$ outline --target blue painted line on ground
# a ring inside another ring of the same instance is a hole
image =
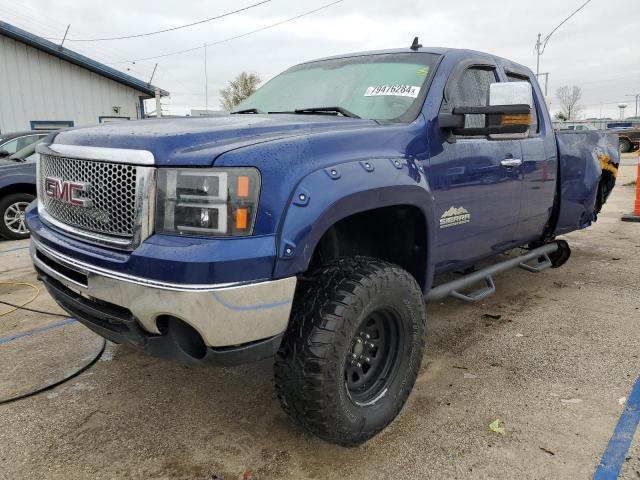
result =
[[[37,328],[24,332],[4,337],[0,337],[0,345],[2,345],[18,339],[34,335],[65,326],[76,322],[76,320],[72,318],[68,318],[59,322],[42,327]]]
[[[29,247],[30,246],[26,246],[22,247],[18,247],[10,249],[0,251],[0,254],[7,253],[20,250],[28,249]]]
[[[593,476],[593,480],[612,480],[617,479],[632,441],[640,420],[640,376],[636,381],[628,400],[600,462]]]

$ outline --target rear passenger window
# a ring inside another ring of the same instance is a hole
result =
[[[537,133],[539,132],[539,126],[538,119],[537,108],[534,100],[534,104],[532,108],[531,123],[530,134]],[[507,73],[507,77],[510,82],[527,82],[531,84],[530,80],[527,76],[514,74],[515,73]]]
[[[496,82],[495,68],[486,68],[474,67],[466,70],[459,81],[455,86],[452,97],[452,102],[454,106],[488,106],[489,102],[489,94],[490,84]],[[465,125],[467,127],[481,128],[485,126],[485,115],[467,115]]]

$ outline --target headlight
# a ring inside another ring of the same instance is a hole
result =
[[[260,174],[255,168],[216,168],[208,169],[187,168],[183,169],[159,169],[157,180],[156,220],[155,232],[217,236],[246,236],[252,233],[256,214],[260,189]]]

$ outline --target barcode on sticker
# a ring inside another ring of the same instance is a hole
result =
[[[384,85],[368,87],[364,95],[365,97],[372,96],[403,96],[417,98],[420,91],[420,86],[407,85],[393,84],[391,85]]]

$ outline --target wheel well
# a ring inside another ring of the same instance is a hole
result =
[[[0,196],[4,197],[5,196],[10,194],[21,193],[27,193],[36,196],[37,194],[36,186],[32,184],[24,183],[14,184],[8,185],[1,189],[0,190]]]
[[[342,219],[330,227],[322,236],[316,247],[309,268],[314,268],[338,257],[360,255],[381,259],[398,265],[412,274],[423,290],[425,286],[427,261],[427,239],[426,222],[423,214],[417,207],[405,205],[375,209],[355,214]]]

